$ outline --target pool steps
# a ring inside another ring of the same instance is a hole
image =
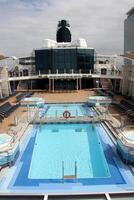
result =
[[[64,183],[64,180],[68,179],[72,179],[76,181],[77,177],[77,161],[75,161],[74,166],[74,174],[68,174],[70,175],[66,174],[65,175],[65,170],[64,161],[62,161],[62,179]]]

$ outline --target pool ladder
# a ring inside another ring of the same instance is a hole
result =
[[[64,180],[71,179],[75,180],[76,183],[77,177],[77,161],[75,161],[74,166],[74,174],[67,175],[65,174],[65,170],[63,169],[65,169],[64,165],[64,161],[62,161],[62,179],[64,183]]]

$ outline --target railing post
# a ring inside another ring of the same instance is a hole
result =
[[[18,118],[15,114],[14,119],[14,123],[16,127],[18,124]]]
[[[80,77],[79,82],[79,86],[81,91],[82,85],[82,81]]]
[[[29,106],[27,104],[27,122],[29,122]]]
[[[52,80],[52,90],[54,93],[54,77]]]
[[[76,117],[78,117],[78,112],[76,108]]]
[[[79,74],[81,74],[81,69],[79,69]]]
[[[120,127],[120,129],[123,129],[125,126],[125,117],[123,116],[121,116]]]
[[[51,90],[51,80],[49,76],[49,93]]]
[[[31,80],[30,88],[32,91],[32,78]]]
[[[77,161],[75,161],[75,182],[77,179]]]
[[[78,92],[79,87],[78,82],[78,77],[76,80],[76,89]]]
[[[62,179],[64,183],[64,161],[62,161]]]

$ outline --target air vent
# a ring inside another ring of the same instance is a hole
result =
[[[82,129],[81,128],[77,128],[76,130],[75,128],[75,132],[82,132]]]
[[[59,132],[59,129],[52,129],[52,133],[53,131],[54,133]]]

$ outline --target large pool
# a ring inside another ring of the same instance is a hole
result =
[[[75,175],[75,161],[77,166],[77,178],[85,178],[102,177],[106,177],[110,176],[108,167],[103,151],[99,136],[96,128],[91,124],[66,124],[68,125],[62,124],[57,124],[53,125],[43,125],[39,128],[37,132],[34,146],[32,156],[28,177],[31,179],[62,179],[62,162],[64,162],[64,174],[68,176],[71,175]]]

